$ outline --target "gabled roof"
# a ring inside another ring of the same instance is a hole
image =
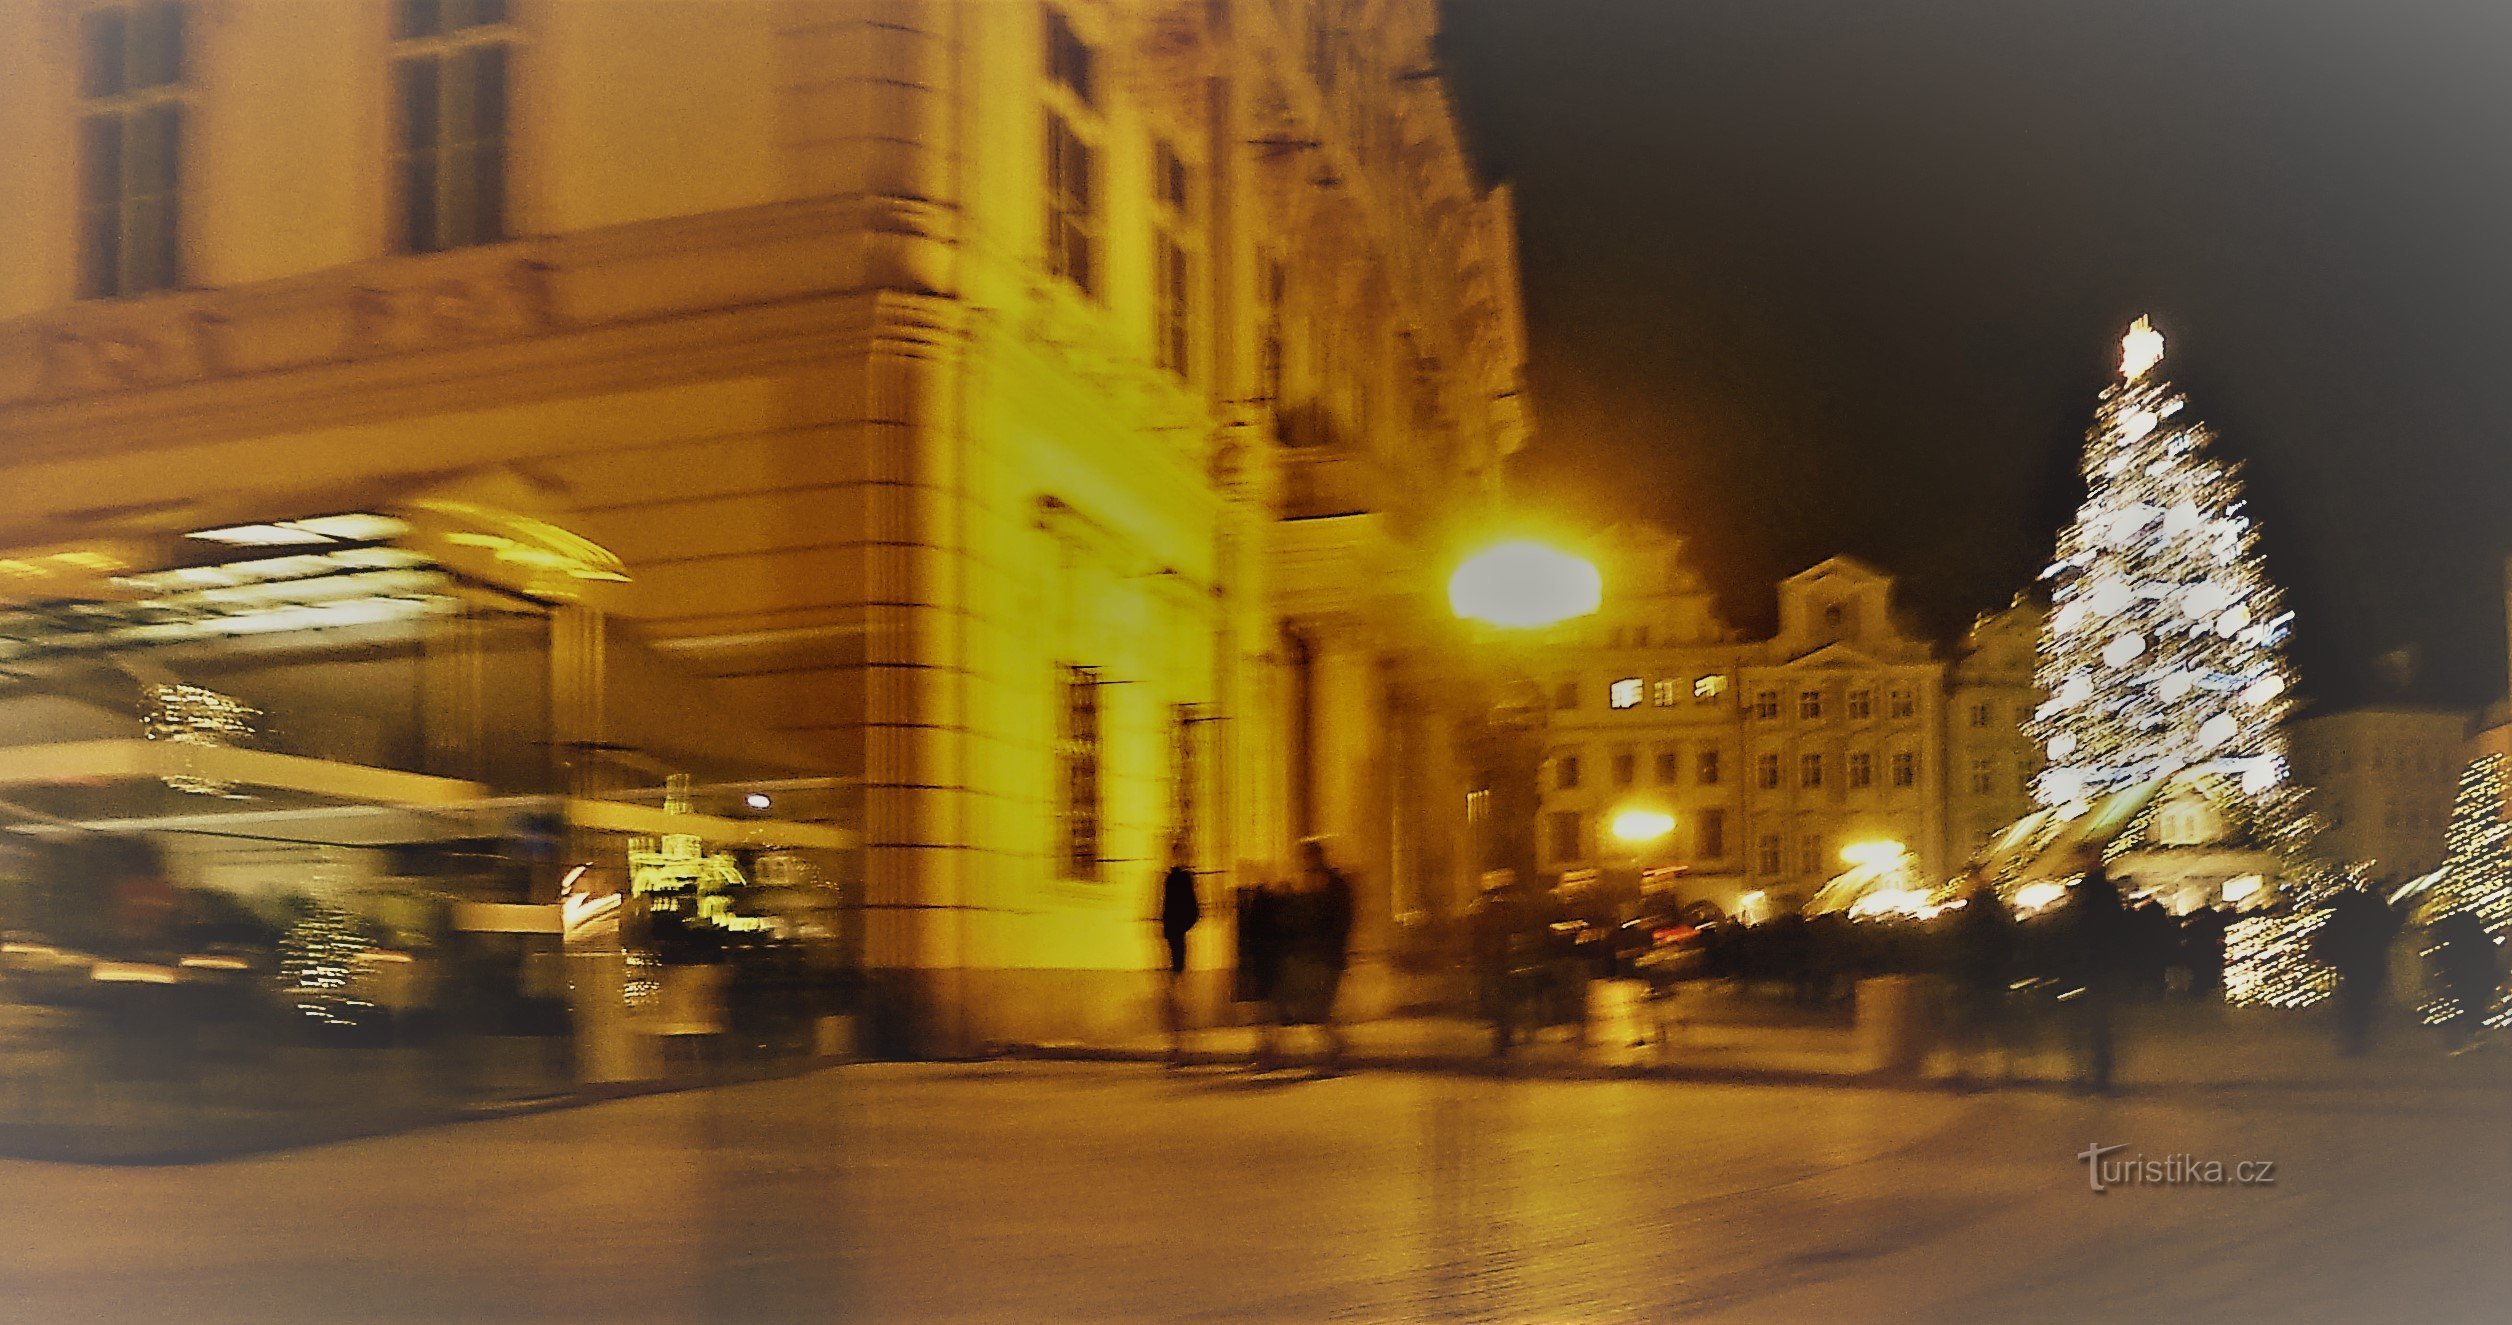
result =
[[[1788,578],[1785,582],[1792,583],[1834,576],[1875,581],[1890,581],[1894,577],[1874,566],[1846,554],[1832,556]]]
[[[1885,665],[1887,661],[1842,642],[1835,641],[1820,646],[1805,653],[1781,660],[1780,667],[1817,667],[1869,668]]]

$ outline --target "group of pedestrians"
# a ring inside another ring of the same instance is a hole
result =
[[[1262,883],[1241,891],[1237,903],[1235,1001],[1259,1004],[1255,1066],[1266,1070],[1275,1065],[1282,1027],[1312,1027],[1322,1043],[1324,1065],[1338,1066],[1348,1045],[1334,1011],[1349,962],[1356,901],[1352,881],[1332,863],[1323,841],[1309,838],[1300,845],[1300,875],[1289,883]],[[1173,846],[1171,863],[1163,878],[1157,921],[1166,944],[1167,974],[1162,993],[1162,1009],[1172,1067],[1184,1063],[1185,1018],[1181,988],[1186,968],[1186,938],[1201,918],[1201,907],[1184,844]]]
[[[1948,969],[1956,1076],[1962,1080],[1992,1056],[2012,1057],[2018,1037],[2016,989],[2038,984],[2054,999],[2074,1063],[2073,1081],[2080,1089],[2107,1093],[2114,1083],[2118,1010],[2123,1003],[2174,985],[2163,974],[2174,961],[2189,973],[2188,992],[2210,995],[2221,988],[2228,913],[2205,907],[2176,922],[2149,900],[2130,906],[2099,860],[2090,858],[2061,906],[2029,937],[1988,880],[1976,879],[1951,919]],[[2376,891],[2359,886],[2334,895],[2312,943],[2312,956],[2333,973],[2332,1016],[2339,1052],[2350,1057],[2366,1053],[2380,1018],[2401,917]],[[2448,1002],[2444,1032],[2455,1048],[2464,1047],[2500,998],[2504,969],[2497,946],[2475,913],[2460,909],[2437,920],[2428,930],[2435,988]]]

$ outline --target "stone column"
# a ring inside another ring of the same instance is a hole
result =
[[[966,497],[956,375],[963,371],[961,309],[951,301],[885,294],[878,299],[868,362],[869,390],[865,436],[873,477],[858,494],[867,518],[863,595],[866,629],[863,680],[863,838],[867,905],[866,962],[875,977],[874,1033],[884,1052],[945,1053],[964,1049],[970,1037],[965,974],[971,964],[968,787]]]

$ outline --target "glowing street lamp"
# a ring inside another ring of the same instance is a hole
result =
[[[1498,627],[1528,629],[1548,626],[1595,612],[1601,604],[1601,575],[1592,563],[1569,553],[1531,541],[1519,540],[1498,543],[1461,563],[1449,582],[1450,605],[1458,617]]]
[[[1898,841],[1874,840],[1852,843],[1841,850],[1841,859],[1849,865],[1872,868],[1880,868],[1898,861],[1906,854],[1906,847]]]

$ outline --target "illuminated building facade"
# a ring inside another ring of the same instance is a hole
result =
[[[2034,679],[2036,648],[2044,617],[2038,608],[2025,598],[2008,607],[1979,617],[1958,644],[1948,672],[1946,775],[1948,847],[1954,860],[1965,859],[1985,846],[1996,833],[2037,809],[2030,790],[2042,766],[2042,751],[2025,730],[2025,722],[2045,696]]]
[[[2373,877],[2413,878],[2443,865],[2446,833],[2461,772],[2468,762],[2468,713],[2401,707],[2372,707],[2309,715],[2287,724],[2296,778],[2312,790],[2309,806],[2322,828],[2313,845],[2318,854],[2338,864],[2364,866]]]
[[[1539,669],[1553,687],[1538,837],[1538,866],[1549,875],[1583,869],[1678,868],[1686,891],[1732,908],[1750,893],[1803,900],[1845,867],[1843,852],[1874,843],[1900,843],[1925,875],[1943,877],[1970,851],[1951,836],[1954,812],[1979,815],[2020,787],[2010,780],[1975,798],[1948,786],[1953,752],[2015,743],[2011,676],[1994,664],[2004,627],[1985,627],[1961,662],[1950,665],[1898,621],[1889,576],[1847,557],[1835,557],[1781,582],[1779,630],[1769,639],[1745,640],[1721,620],[1709,589],[1683,564],[1678,542],[1654,530],[1620,529],[1608,536],[1606,581],[1617,588],[1603,614],[1564,635]],[[1675,821],[1664,837],[1634,844],[1612,832],[1617,817],[1632,809],[1663,812]],[[1955,727],[1974,703],[1988,703],[2005,730],[1994,737]],[[2021,663],[2029,679],[2029,638]]]
[[[867,900],[865,955],[906,1042],[942,1046],[1142,1024],[1151,1016],[1147,898],[1168,838],[1187,835],[1217,915],[1229,884],[1286,871],[1296,837],[1325,832],[1361,886],[1359,1001],[1392,912],[1444,903],[1466,876],[1454,650],[1430,573],[1526,428],[1509,200],[1475,182],[1430,59],[1431,1],[779,0],[775,3],[591,5],[548,0],[75,0],[0,6],[0,462],[13,495],[0,545],[142,525],[160,531],[327,515],[285,494],[393,490],[429,475],[494,475],[528,489],[557,529],[615,557],[625,580],[602,608],[852,786]],[[1209,974],[1227,960],[1226,924],[1199,931],[1193,963]]]

